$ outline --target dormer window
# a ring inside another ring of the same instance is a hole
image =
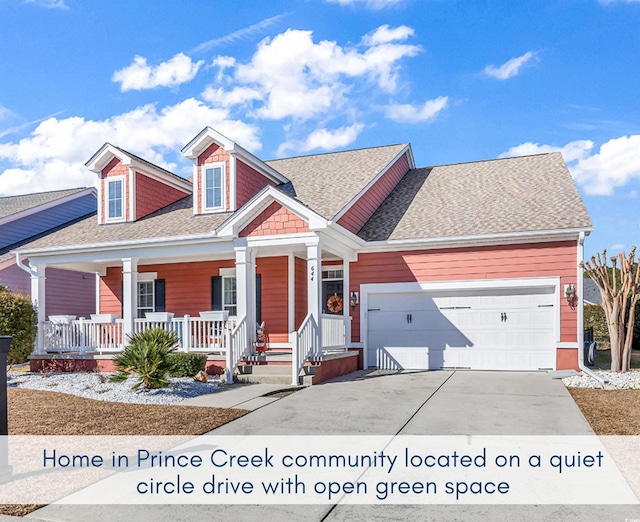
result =
[[[216,163],[212,164],[206,164],[202,167],[203,171],[202,195],[203,199],[203,211],[209,211],[224,210],[224,184],[225,180],[224,163]]]
[[[124,187],[125,177],[117,177],[107,178],[106,183],[107,188],[106,215],[106,221],[123,221],[125,216],[124,191]]]

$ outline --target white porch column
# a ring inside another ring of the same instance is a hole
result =
[[[295,255],[292,253],[288,253],[288,305],[288,322],[289,342],[292,342],[291,335],[295,330],[295,259]]]
[[[255,309],[256,307],[256,275],[255,252],[246,245],[246,240],[236,242],[234,249],[236,257],[236,292],[237,314],[239,319],[246,315],[248,328],[247,331],[248,342],[252,345],[254,340],[256,325]]]
[[[32,303],[37,313],[38,327],[36,341],[36,345],[34,348],[35,353],[42,354],[44,349],[44,334],[42,326],[46,319],[46,300],[45,296],[46,290],[45,278],[46,265],[30,265],[31,271],[31,295]]]
[[[308,303],[307,307],[308,313],[311,313],[318,326],[318,344],[317,349],[319,352],[322,348],[321,321],[321,312],[322,308],[321,304],[322,294],[322,269],[321,265],[322,261],[321,244],[319,237],[315,242],[306,242],[307,252],[307,287]]]
[[[352,309],[350,303],[350,263],[349,259],[345,257],[343,260],[343,311],[345,334],[345,348],[349,348],[351,341],[351,318],[350,318]]]
[[[123,270],[123,293],[122,297],[123,311],[123,335],[125,344],[127,344],[129,336],[133,335],[134,331],[134,320],[136,316],[137,306],[137,270],[138,258],[122,258]]]

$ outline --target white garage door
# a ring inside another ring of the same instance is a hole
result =
[[[445,367],[502,370],[526,370],[553,369],[555,364],[554,320],[555,316],[554,289],[550,288],[466,291],[387,293],[369,294],[367,309],[367,344],[369,365],[387,369],[437,369]]]

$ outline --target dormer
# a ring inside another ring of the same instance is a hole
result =
[[[210,127],[206,127],[181,150],[194,163],[193,178],[193,209],[195,214],[230,212],[240,208],[256,194],[266,186],[273,186],[288,182],[287,178],[235,143]]]
[[[98,224],[109,224],[135,221],[191,194],[193,186],[189,181],[174,174],[118,147],[105,143],[101,148],[85,165],[99,176],[98,193]]]

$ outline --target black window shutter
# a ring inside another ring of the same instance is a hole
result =
[[[165,297],[165,279],[156,279],[154,283],[154,312],[166,312]]]
[[[261,314],[261,274],[256,274],[256,322],[260,325],[262,321]]]
[[[216,311],[222,310],[222,276],[211,276],[211,310]]]

